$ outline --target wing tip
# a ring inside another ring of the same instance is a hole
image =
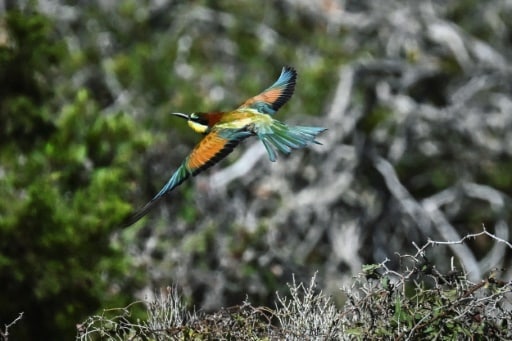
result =
[[[143,207],[136,211],[132,213],[123,220],[120,225],[121,228],[127,228],[131,226],[137,222],[145,216],[150,210],[153,206],[155,202],[152,201],[148,203]]]
[[[284,65],[286,66],[283,66],[281,74],[290,73],[291,75],[291,77],[296,78],[297,76],[297,72],[295,68],[289,65]]]
[[[291,66],[285,65],[287,66],[283,66],[281,73],[278,79],[272,87],[276,86],[283,87],[283,89],[280,95],[271,105],[272,109],[275,111],[279,110],[286,102],[290,99],[294,92],[297,78],[297,72],[295,68]]]

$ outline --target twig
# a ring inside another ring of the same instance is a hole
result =
[[[15,324],[23,318],[24,312],[20,312],[18,316],[10,323],[5,325],[5,331],[1,331],[0,329],[0,334],[1,340],[6,341],[8,340],[9,332],[9,328],[13,327]]]
[[[495,240],[500,243],[507,245],[509,249],[512,249],[512,244],[504,239],[500,238],[493,234],[487,231],[484,225],[482,225],[483,231],[482,231],[478,233],[468,234],[459,240],[455,241],[440,241],[428,240],[428,244],[437,245],[448,245],[461,244],[465,241],[472,238],[473,239],[480,236],[485,235]]]

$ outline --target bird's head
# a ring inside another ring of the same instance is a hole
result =
[[[180,117],[187,120],[188,126],[196,132],[202,134],[207,133],[209,128],[209,120],[205,113],[193,113],[189,114],[179,113],[172,113],[172,115]]]

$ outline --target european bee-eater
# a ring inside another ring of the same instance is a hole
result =
[[[270,161],[276,161],[276,149],[286,154],[290,153],[292,149],[297,149],[305,147],[311,143],[321,144],[314,137],[327,129],[321,127],[289,126],[273,118],[274,113],[290,99],[294,91],[297,73],[293,67],[284,67],[279,77],[275,83],[258,95],[247,100],[235,110],[226,112],[193,113],[189,114],[177,113],[172,114],[187,120],[190,128],[204,136],[160,191],[141,209],[128,218],[123,226],[129,226],[141,218],[158,202],[167,194],[187,179],[210,167],[225,157],[243,140],[251,136],[257,136],[266,148]]]

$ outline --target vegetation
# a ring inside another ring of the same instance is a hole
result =
[[[75,333],[72,321],[82,319],[85,311],[91,312],[105,304],[116,304],[127,302],[128,296],[112,295],[112,289],[121,292],[137,288],[137,278],[130,274],[129,257],[111,242],[111,234],[116,225],[131,209],[123,197],[126,193],[125,183],[130,181],[132,170],[128,166],[137,151],[144,150],[150,139],[136,130],[136,124],[128,115],[118,112],[99,114],[97,102],[86,88],[81,88],[70,98],[62,99],[59,69],[67,55],[65,47],[54,35],[51,21],[37,13],[11,11],[4,17],[8,42],[0,49],[2,88],[0,98],[2,117],[2,137],[0,154],[2,179],[0,210],[0,280],[3,284],[0,299],[0,321],[8,321],[23,311],[23,327],[15,334],[20,338],[51,338],[56,335],[71,336]]]
[[[510,323],[509,285],[512,275],[510,241],[512,177],[510,62],[511,8],[505,0],[440,2],[380,1],[174,1],[80,1],[4,1],[0,5],[0,291],[0,339],[69,339],[77,335],[84,338],[140,336],[193,338],[204,336],[246,337],[314,336],[396,338],[463,335],[470,330],[475,335],[508,337],[504,323]],[[258,141],[247,141],[215,168],[182,185],[138,225],[122,231],[118,223],[155,194],[199,139],[181,122],[167,113],[230,109],[271,83],[284,65],[292,65],[300,72],[295,96],[279,113],[279,118],[292,124],[327,126],[321,145],[269,162]],[[433,247],[427,240],[455,241],[480,230],[483,223],[495,238],[464,239],[464,243]],[[143,303],[132,303],[167,285],[173,289]],[[411,248],[412,241],[429,246],[422,248]],[[393,257],[396,252],[412,256]]]
[[[337,309],[332,299],[317,289],[316,274],[308,285],[294,281],[288,285],[288,292],[283,296],[278,295],[275,308],[254,306],[246,300],[240,305],[222,309],[210,314],[188,311],[176,287],[168,287],[150,299],[136,303],[145,305],[147,317],[132,323],[131,306],[121,309],[107,309],[100,315],[91,316],[77,327],[79,340],[113,339],[198,340],[207,339],[227,339],[246,340],[263,339],[294,340],[315,339],[328,340],[383,339],[403,340],[426,339],[511,339],[512,333],[509,327],[512,320],[510,301],[512,293],[512,284],[499,279],[502,269],[495,269],[477,283],[470,282],[464,270],[453,267],[447,272],[441,273],[428,259],[434,248],[445,247],[434,241],[429,241],[413,255],[399,255],[402,265],[398,272],[387,268],[387,260],[380,264],[365,265],[350,288],[342,289],[347,302],[341,309]],[[484,231],[477,236],[486,235],[497,243],[512,245]],[[475,236],[466,236],[462,241],[450,243],[456,244]]]

